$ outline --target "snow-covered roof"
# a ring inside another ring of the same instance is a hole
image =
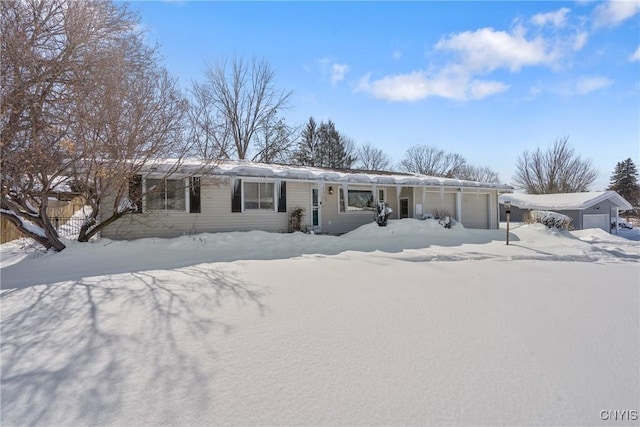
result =
[[[607,200],[609,200],[623,210],[628,210],[632,209],[632,205],[615,191],[598,192],[563,193],[557,194],[521,194],[517,193],[503,194],[499,196],[499,203],[503,205],[506,200],[509,200],[513,206],[523,209],[548,210],[554,211],[569,210],[582,210]]]
[[[178,173],[189,174],[195,174],[204,173],[208,175],[271,178],[294,180],[310,180],[331,183],[343,183],[389,185],[420,186],[440,186],[484,188],[506,190],[513,190],[511,186],[504,184],[488,183],[437,177],[407,173],[327,169],[314,167],[259,163],[239,160],[231,161],[221,161],[208,165],[200,160],[182,160],[177,170]],[[175,162],[166,161],[149,165],[146,169],[159,173],[170,170],[175,167]]]

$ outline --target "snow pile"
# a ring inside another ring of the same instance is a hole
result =
[[[315,180],[325,182],[417,186],[421,185],[459,187],[486,188],[509,190],[513,190],[513,187],[505,184],[487,183],[449,178],[436,177],[410,173],[381,173],[353,170],[342,170],[324,169],[315,167],[259,163],[241,160],[226,160],[209,165],[198,159],[183,159],[178,162],[176,159],[169,159],[164,162],[157,162],[148,166],[154,173],[159,175],[174,171],[179,162],[178,173],[185,174],[206,174],[226,176],[237,176],[307,180]]]
[[[533,194],[515,193],[503,194],[499,196],[499,203],[504,204],[505,201],[510,201],[512,205],[521,209],[550,210],[582,210],[601,202],[605,200],[611,200],[619,206],[623,210],[629,210],[633,208],[624,198],[614,191],[603,191],[601,192],[583,192],[569,193],[547,194]]]
[[[572,221],[572,218],[566,215],[551,211],[532,210],[527,213],[528,222],[540,223],[546,226],[551,228],[553,227],[568,230]]]
[[[504,243],[505,230],[445,229],[434,221],[400,220],[381,227],[373,222],[341,237],[256,232],[209,234],[127,242],[99,240],[88,244],[72,243],[61,254],[20,252],[14,243],[0,246],[2,269],[0,367],[3,426],[45,425],[598,425],[603,410],[638,410],[640,384],[639,315],[640,244],[593,230],[570,232],[533,225],[513,226],[509,247]]]

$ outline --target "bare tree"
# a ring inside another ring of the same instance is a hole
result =
[[[123,203],[127,182],[142,164],[155,156],[177,152],[171,144],[181,132],[182,100],[173,82],[157,64],[156,50],[145,47],[137,16],[124,5],[84,0],[27,0],[1,3],[2,41],[1,105],[2,183],[1,213],[23,232],[49,249],[61,250],[65,248],[47,214],[49,194],[71,185],[85,196],[93,211],[80,236],[87,239],[100,229],[95,219],[103,215],[106,223],[136,209],[130,204]],[[111,215],[101,210],[104,197],[109,194],[119,195]]]
[[[269,126],[273,126],[280,121],[275,118],[287,107],[291,93],[275,89],[275,74],[267,62],[252,59],[249,63],[237,58],[229,66],[225,61],[207,66],[204,83],[194,83],[192,92],[195,96],[195,105],[202,105],[204,99],[209,110],[201,109],[192,115],[204,117],[195,123],[200,126],[199,132],[206,136],[205,141],[212,142],[218,146],[214,151],[219,151],[229,157],[244,159],[259,160],[265,152],[255,147],[261,131],[269,133]],[[230,134],[233,152],[228,151],[227,133]],[[270,152],[275,147],[271,144]]]
[[[262,126],[257,134],[254,149],[255,153],[252,160],[267,163],[288,163],[292,161],[293,151],[296,141],[295,136],[298,131],[294,128],[287,125],[284,119],[275,117],[266,119],[265,126]]]
[[[459,172],[454,178],[460,179],[479,182],[488,183],[499,183],[499,177],[498,173],[492,170],[488,167],[478,167],[470,165],[464,165]]]
[[[544,150],[539,148],[532,152],[526,151],[517,159],[516,173],[513,179],[514,184],[531,194],[567,193],[588,191],[589,187],[596,179],[598,172],[589,160],[586,160],[575,154],[574,149],[569,146],[568,137],[555,139],[553,144]]]
[[[216,107],[213,102],[211,91],[204,85],[193,83],[188,112],[188,116],[189,132],[188,137],[191,142],[193,149],[193,154],[204,159],[210,159],[218,157],[223,158],[228,158],[232,157],[235,145],[233,139],[231,126],[229,126],[225,117]]]
[[[424,145],[418,145],[408,149],[400,163],[400,169],[405,171],[410,172],[433,176],[452,178],[456,177],[466,163],[465,159],[457,153],[448,153],[435,147]]]
[[[98,98],[103,108],[102,112],[109,117],[107,121],[97,120],[77,125],[81,132],[90,148],[82,161],[75,163],[72,176],[75,188],[80,191],[90,209],[85,222],[80,230],[78,241],[87,241],[107,226],[124,216],[137,211],[143,194],[130,195],[131,184],[144,166],[162,160],[165,165],[165,175],[170,176],[179,166],[182,158],[189,148],[184,142],[183,130],[186,101],[181,96],[175,79],[171,78],[165,70],[156,66],[153,57],[141,51],[142,56],[136,64],[136,69],[127,71],[126,67],[122,67],[124,78],[120,85],[112,86],[112,90]],[[166,158],[174,159],[167,163]]]
[[[347,136],[340,135],[340,140],[343,152],[343,168],[349,169],[353,168],[358,160],[358,152],[356,142],[351,138]]]
[[[391,160],[381,149],[374,147],[372,144],[368,143],[361,146],[357,151],[358,162],[356,167],[366,170],[376,170],[383,171],[391,169]]]

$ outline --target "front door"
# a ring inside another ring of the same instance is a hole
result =
[[[320,219],[320,211],[319,196],[319,192],[318,188],[312,188],[312,225],[314,232],[321,232]]]
[[[409,216],[409,199],[407,198],[401,198],[400,201],[400,218],[408,218]]]

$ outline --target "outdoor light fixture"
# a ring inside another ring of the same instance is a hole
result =
[[[333,188],[334,187],[330,186],[328,191],[330,195],[333,195]]]
[[[511,203],[509,200],[505,200],[504,203],[505,210],[506,216],[506,223],[507,221],[506,228],[506,245],[509,245],[509,233],[510,219],[511,207]]]

